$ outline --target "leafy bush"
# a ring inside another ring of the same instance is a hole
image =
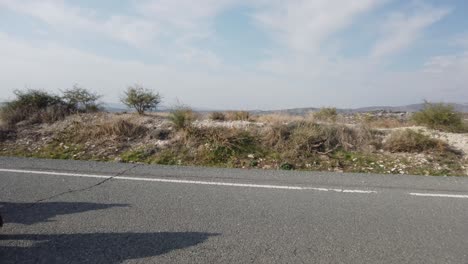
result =
[[[384,144],[384,149],[393,152],[416,152],[414,153],[435,151],[440,152],[445,152],[450,150],[449,146],[444,142],[438,139],[434,139],[428,136],[418,132],[409,129],[405,129],[407,130],[396,131],[391,134]]]
[[[426,102],[423,110],[414,114],[412,117],[413,121],[417,124],[427,126],[428,128],[446,131],[451,132],[463,132],[467,131],[467,129],[463,122],[462,114],[455,111],[453,106],[445,104],[440,103],[436,104],[428,103]]]
[[[226,115],[224,113],[220,112],[212,112],[209,117],[211,120],[218,121],[225,121],[226,119]]]
[[[228,112],[226,116],[228,120],[235,121],[248,121],[250,118],[250,113],[246,111],[230,111],[232,112]]]
[[[196,114],[193,111],[193,110],[188,107],[184,106],[178,106],[170,112],[169,117],[169,119],[173,124],[176,130],[180,130],[185,129],[191,127],[192,123],[196,118]]]
[[[313,114],[313,117],[317,120],[325,121],[334,122],[337,120],[338,114],[337,109],[335,108],[321,108],[319,111]]]
[[[97,101],[102,97],[99,95],[91,92],[86,89],[80,87],[76,85],[71,89],[65,90],[62,97],[65,102],[73,109],[80,112],[94,112],[99,111],[99,104]]]
[[[22,91],[18,90],[13,93],[16,95],[16,99],[8,103],[1,109],[0,116],[3,121],[9,126],[13,126],[22,121],[27,121],[34,123],[54,122],[61,119],[70,114],[72,110],[59,96],[53,95],[41,90],[30,90]]]
[[[156,109],[161,102],[161,97],[159,93],[155,93],[151,90],[141,87],[143,86],[136,85],[128,87],[125,94],[121,101],[123,103],[128,107],[136,110],[138,114],[143,115],[147,111]]]
[[[295,166],[293,164],[289,163],[284,163],[280,165],[280,169],[283,170],[294,170],[295,168]]]

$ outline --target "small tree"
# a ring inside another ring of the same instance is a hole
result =
[[[146,111],[155,109],[159,105],[161,101],[161,97],[159,93],[154,93],[152,90],[144,88],[139,85],[135,85],[127,88],[124,96],[120,101],[130,108],[134,108],[138,113],[138,114],[143,115]]]
[[[62,97],[65,102],[69,105],[71,109],[74,109],[78,111],[89,112],[94,112],[99,110],[99,103],[97,102],[102,96],[91,92],[84,88],[79,87],[78,85],[74,85],[72,89],[65,90]]]

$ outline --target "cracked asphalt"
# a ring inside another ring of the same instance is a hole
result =
[[[0,233],[0,263],[423,263],[468,263],[468,198],[468,177],[440,177],[373,175],[219,169],[70,161],[0,158],[0,208],[5,224]],[[424,196],[411,196],[414,192]]]

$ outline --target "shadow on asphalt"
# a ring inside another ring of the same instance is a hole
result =
[[[1,263],[121,263],[127,260],[158,256],[174,250],[187,248],[205,242],[209,237],[220,235],[216,234],[193,232],[163,232],[159,233],[107,233],[85,234],[41,235],[28,234],[16,235],[6,235],[0,234],[0,255]],[[3,246],[8,241],[9,246]],[[24,245],[25,241],[30,246]],[[191,255],[188,255],[188,262]]]
[[[18,203],[0,202],[0,211],[4,220],[4,224],[13,223],[28,225],[44,222],[51,222],[53,218],[60,215],[64,215],[80,213],[88,211],[108,209],[114,207],[128,207],[128,204],[111,204],[91,203],[69,202],[52,202],[30,203]]]

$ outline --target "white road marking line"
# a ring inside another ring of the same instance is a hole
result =
[[[190,184],[205,185],[220,186],[241,187],[258,188],[271,189],[299,190],[331,191],[334,192],[346,193],[369,194],[378,193],[375,191],[366,190],[344,189],[331,189],[325,188],[307,187],[295,186],[273,185],[251,184],[220,182],[201,181],[185,180],[166,179],[158,178],[149,178],[135,177],[100,175],[90,174],[68,173],[64,172],[44,171],[23,170],[11,169],[0,169],[0,172],[6,172],[28,174],[48,175],[59,176],[75,177],[98,178],[107,179],[111,178],[120,180],[141,181],[155,182],[172,183],[179,183]]]
[[[447,194],[443,194],[425,193],[409,193],[410,195],[415,196],[431,197],[435,197],[452,198],[463,198],[468,199],[468,195],[461,195]]]

